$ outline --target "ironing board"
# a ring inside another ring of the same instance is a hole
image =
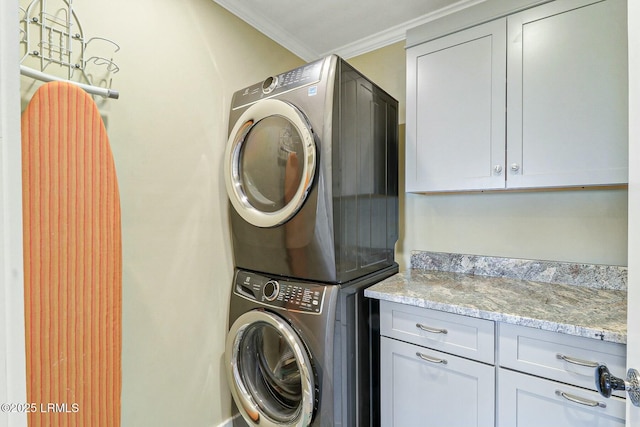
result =
[[[120,426],[122,308],[121,287],[122,279],[120,202],[114,162],[106,131],[96,105],[90,96],[77,86],[63,82],[52,82],[39,87],[22,116],[23,196],[27,401],[31,406],[28,415],[28,427],[51,426]]]

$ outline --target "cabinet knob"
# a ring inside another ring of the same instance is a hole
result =
[[[628,392],[631,402],[636,406],[640,406],[640,376],[637,370],[633,369],[628,370],[626,380],[624,379],[613,376],[605,365],[599,365],[595,370],[595,381],[598,392],[605,398],[609,398],[614,390],[625,390]]]
[[[519,171],[520,167],[520,165],[516,163],[512,163],[510,167],[512,172],[516,172]]]
[[[493,169],[493,170],[496,175],[500,175],[503,169],[502,165],[495,165]]]

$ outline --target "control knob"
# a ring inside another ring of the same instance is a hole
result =
[[[279,283],[275,280],[269,280],[265,285],[263,289],[263,295],[265,300],[269,301],[273,301],[277,298],[279,291]]]
[[[267,77],[269,78],[265,79],[262,85],[262,90],[264,94],[268,94],[272,92],[276,87],[278,82],[278,78],[276,77]]]

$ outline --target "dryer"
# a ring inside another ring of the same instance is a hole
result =
[[[232,100],[229,123],[230,132],[224,158],[224,176],[230,204],[230,218],[235,264],[238,268],[286,277],[313,280],[328,283],[342,283],[394,264],[394,247],[398,234],[398,102],[340,58],[333,55],[275,76],[236,92]]]
[[[379,302],[363,297],[365,288],[397,272],[397,266],[391,266],[350,282],[330,285],[309,281],[294,280],[236,269],[231,299],[229,322],[230,326],[226,341],[225,368],[234,403],[234,426],[325,427],[362,427],[379,426],[380,415],[379,364]]]

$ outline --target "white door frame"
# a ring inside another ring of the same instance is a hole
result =
[[[18,15],[18,0],[1,0],[0,5],[0,104],[0,234],[1,238],[0,255],[0,403],[26,403],[26,375],[25,352],[23,275],[22,242],[22,195],[21,172],[20,118],[19,44],[17,19]],[[26,414],[13,412],[0,411],[0,427],[27,427]]]
[[[640,73],[640,3],[636,0],[628,0],[628,36],[629,58],[629,164],[628,221],[629,225],[628,234],[628,310],[627,325],[628,329],[627,352],[627,368],[640,369],[640,119],[640,81],[637,77]],[[632,405],[627,398],[627,414],[626,427],[640,427],[640,408]],[[626,372],[612,373],[617,376],[625,376]]]

